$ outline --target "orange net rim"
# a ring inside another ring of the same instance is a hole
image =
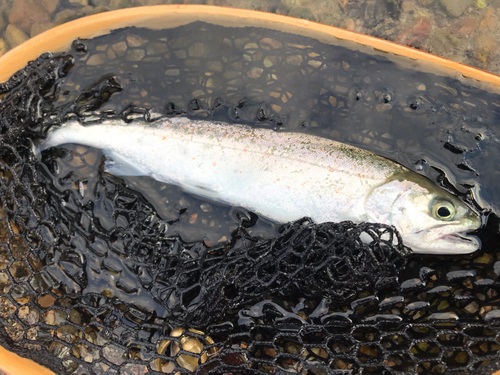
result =
[[[500,89],[500,77],[495,74],[412,48],[374,37],[336,27],[296,18],[253,10],[200,5],[158,5],[117,10],[84,17],[61,25],[40,34],[32,38],[0,57],[0,82],[5,82],[16,72],[24,67],[28,61],[34,60],[40,55],[48,51],[56,52],[69,51],[72,41],[78,38],[85,39],[107,34],[112,30],[130,26],[145,27],[152,29],[163,29],[176,27],[199,20],[220,25],[242,27],[246,26],[261,27],[309,37],[331,44],[339,44],[339,40],[351,42],[380,52],[403,56],[416,61],[426,63],[432,69],[448,75],[462,76],[486,83],[496,89]],[[29,359],[23,358],[7,350],[0,346],[0,370],[9,375],[55,375],[51,371]],[[500,371],[493,374],[500,375]]]

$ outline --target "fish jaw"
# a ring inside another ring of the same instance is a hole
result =
[[[481,244],[480,240],[476,236],[467,235],[467,232],[478,229],[480,224],[478,218],[477,221],[471,220],[467,230],[463,230],[464,225],[460,223],[440,226],[425,230],[406,236],[407,240],[405,245],[410,246],[414,253],[434,254],[438,255],[463,254],[469,254],[475,252],[480,248]],[[421,245],[422,243],[427,244],[424,249]]]

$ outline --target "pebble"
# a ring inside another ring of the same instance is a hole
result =
[[[0,56],[4,54],[7,50],[7,47],[5,42],[1,37],[0,40]]]
[[[428,38],[433,26],[431,24],[426,18],[420,18],[413,23],[410,27],[402,31],[395,40],[396,43],[399,43],[404,45],[408,45],[413,47],[417,47],[421,46],[424,41]]]
[[[68,22],[76,18],[77,14],[76,10],[72,9],[66,9],[57,13],[54,18],[54,23],[57,25],[64,24],[62,23]]]
[[[301,7],[297,7],[292,9],[291,9],[288,14],[289,16],[314,21],[316,20],[313,14],[309,8]]]
[[[109,6],[112,10],[119,9],[127,8],[132,6],[132,2],[129,0],[111,0]]]
[[[31,29],[30,36],[33,37],[37,35],[54,27],[55,25],[52,23],[35,23],[32,27]]]
[[[460,17],[465,11],[468,7],[474,4],[474,0],[440,0],[440,3],[448,15],[452,17]]]
[[[356,25],[355,21],[351,18],[350,18],[346,20],[345,25],[344,27],[348,30],[350,31],[354,31],[356,26]]]
[[[143,59],[146,53],[144,50],[140,49],[135,49],[127,52],[126,59],[129,61],[139,61]]]
[[[475,55],[477,59],[481,61],[484,67],[486,67],[492,59],[493,56],[498,49],[498,45],[495,39],[487,34],[481,34],[476,37],[475,42]]]
[[[15,0],[11,11],[9,15],[9,22],[19,27],[23,32],[28,33],[30,32],[32,25],[38,22],[41,23],[45,23],[50,21],[50,17],[48,13],[46,8],[39,2],[35,0]]]
[[[487,28],[490,29],[494,29],[497,19],[496,15],[494,13],[493,9],[489,8],[486,12],[485,15],[480,24],[480,29],[482,30]]]
[[[424,7],[430,7],[434,2],[434,0],[419,0],[419,3]]]
[[[416,10],[418,8],[413,0],[404,0],[401,5],[401,8],[404,13],[408,12],[412,12]]]
[[[49,15],[52,15],[53,13],[59,5],[59,0],[41,0],[41,4],[44,6],[47,11]]]
[[[29,39],[28,35],[22,30],[14,25],[10,23],[7,27],[5,34],[5,38],[10,48],[13,48],[24,42]]]
[[[71,5],[76,6],[85,6],[89,5],[89,0],[68,0]]]
[[[337,1],[329,1],[323,7],[319,8],[316,14],[318,14],[318,22],[339,27],[343,25],[345,19],[345,15]]]
[[[431,39],[429,49],[431,53],[442,56],[446,55],[450,57],[450,51],[457,51],[458,48],[461,42],[459,38],[450,33],[442,29],[439,29],[434,32]],[[454,59],[459,59],[459,56],[453,56]]]
[[[281,0],[281,4],[286,8],[289,10],[293,8],[298,7],[302,5],[300,0]]]
[[[478,22],[476,19],[472,18],[463,18],[452,25],[449,30],[452,33],[467,35],[469,34],[478,27]]]

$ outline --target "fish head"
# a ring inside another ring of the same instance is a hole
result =
[[[476,212],[455,196],[433,184],[422,176],[416,175],[415,176],[396,178],[378,187],[372,191],[366,202],[366,210],[369,221],[379,222],[392,225],[399,231],[405,245],[410,247],[415,253],[432,254],[465,254],[475,252],[480,246],[480,241],[475,237],[466,234],[477,229],[481,226],[480,217]]]

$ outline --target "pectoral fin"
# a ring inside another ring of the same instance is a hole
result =
[[[125,157],[119,154],[112,151],[106,150],[102,150],[106,158],[104,165],[104,172],[117,176],[147,176],[151,174],[145,170],[140,166],[132,163]]]

